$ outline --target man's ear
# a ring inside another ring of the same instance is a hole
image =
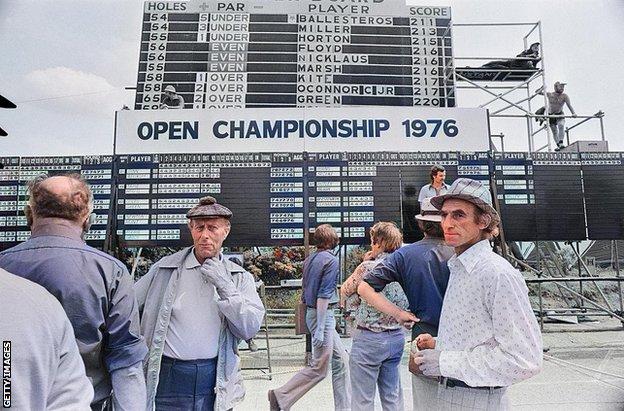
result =
[[[88,215],[84,221],[83,226],[83,230],[85,233],[88,232],[91,227],[95,222],[96,218],[96,214],[92,212],[88,214]]]
[[[480,222],[480,229],[485,229],[490,226],[491,222],[492,224],[492,219],[491,215],[487,214],[483,214],[481,217]]]
[[[24,212],[27,222],[28,227],[31,227],[33,223],[33,215],[31,206],[28,204],[26,204],[24,208]]]

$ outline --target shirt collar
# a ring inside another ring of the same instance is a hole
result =
[[[184,261],[184,267],[187,269],[193,269],[201,266],[194,253],[194,247],[192,247],[190,253],[189,253]],[[222,252],[219,252],[218,257],[218,261],[222,262],[223,260],[223,256]]]
[[[46,236],[60,236],[83,241],[82,240],[82,227],[71,221],[60,218],[38,218],[33,224],[31,237]]]
[[[447,188],[448,190],[449,186],[449,185],[445,183],[443,183],[441,187],[442,188]],[[432,189],[436,189],[435,188],[432,183],[429,183],[429,187]]]
[[[201,266],[194,253],[194,248],[192,248],[190,253],[187,256],[184,262],[184,267],[187,269],[193,269]]]
[[[484,253],[492,252],[488,240],[481,240],[473,245],[461,254],[459,256],[455,255],[449,260],[448,265],[451,266],[455,266],[459,263],[469,273],[473,271],[478,262],[482,259]]]
[[[372,261],[384,259],[390,254],[388,252],[384,251],[383,251]]]

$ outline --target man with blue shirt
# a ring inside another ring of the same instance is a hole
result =
[[[329,224],[322,224],[315,229],[314,236],[318,250],[306,258],[304,262],[303,279],[303,294],[302,299],[306,306],[306,324],[312,336],[313,353],[312,364],[300,371],[281,387],[268,391],[269,406],[271,411],[288,410],[306,393],[327,376],[331,361],[334,404],[335,410],[348,410],[351,406],[351,389],[348,365],[348,355],[335,328],[334,314],[331,305],[338,302],[338,296],[336,290],[339,272],[338,259],[330,251],[338,245],[339,239],[337,233]]]
[[[424,199],[421,214],[415,216],[425,236],[423,240],[403,247],[394,252],[367,274],[358,288],[358,294],[376,309],[394,317],[401,323],[408,327],[412,326],[412,341],[420,334],[437,335],[438,326],[442,304],[449,277],[447,262],[453,254],[453,249],[445,245],[443,232],[440,224],[441,218],[439,210],[431,205],[430,199]],[[422,409],[421,397],[426,397],[428,391],[437,389],[437,382],[419,375],[412,375],[412,389],[414,409]],[[409,302],[409,312],[401,309],[386,299],[381,292],[386,285],[395,281],[401,285]]]
[[[76,174],[49,177],[42,176],[29,183],[30,196],[25,212],[33,234],[29,240],[0,254],[0,267],[41,285],[59,300],[71,322],[79,350],[86,369],[86,374],[93,386],[95,394],[91,407],[96,411],[112,403],[116,410],[136,410],[145,408],[145,384],[142,368],[147,349],[139,330],[138,308],[133,288],[133,281],[124,265],[116,259],[85,244],[83,237],[92,222],[93,195],[86,182]]]

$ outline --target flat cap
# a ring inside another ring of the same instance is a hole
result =
[[[221,218],[230,219],[233,215],[231,211],[226,207],[222,205],[218,204],[215,198],[211,196],[206,196],[199,199],[199,204],[190,209],[185,216],[189,219],[204,218]]]
[[[465,178],[459,178],[453,182],[446,194],[433,197],[430,199],[431,203],[436,209],[441,210],[445,200],[455,198],[467,201],[473,204],[491,216],[494,224],[499,224],[501,220],[499,214],[493,206],[492,197],[489,190],[477,180]]]

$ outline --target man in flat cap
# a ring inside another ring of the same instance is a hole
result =
[[[493,207],[490,192],[478,181],[462,178],[454,182],[447,193],[430,199],[432,204],[441,211],[445,242],[456,251],[448,262],[450,277],[442,307],[437,339],[426,333],[417,337],[418,352],[414,355],[414,362],[425,376],[436,378],[439,383],[437,391],[427,391],[426,409],[484,409],[491,410],[508,409],[507,387],[537,374],[542,366],[542,338],[528,298],[528,290],[522,275],[503,258],[492,251],[488,241],[500,221],[499,215]]]
[[[256,291],[253,276],[238,265],[223,257],[221,247],[230,230],[231,211],[211,197],[205,197],[187,213],[188,227],[193,239],[193,245],[158,261],[135,285],[141,318],[141,330],[150,349],[146,363],[147,409],[166,410],[229,410],[244,399],[244,394],[237,347],[241,339],[248,340],[259,331],[265,310]]]

